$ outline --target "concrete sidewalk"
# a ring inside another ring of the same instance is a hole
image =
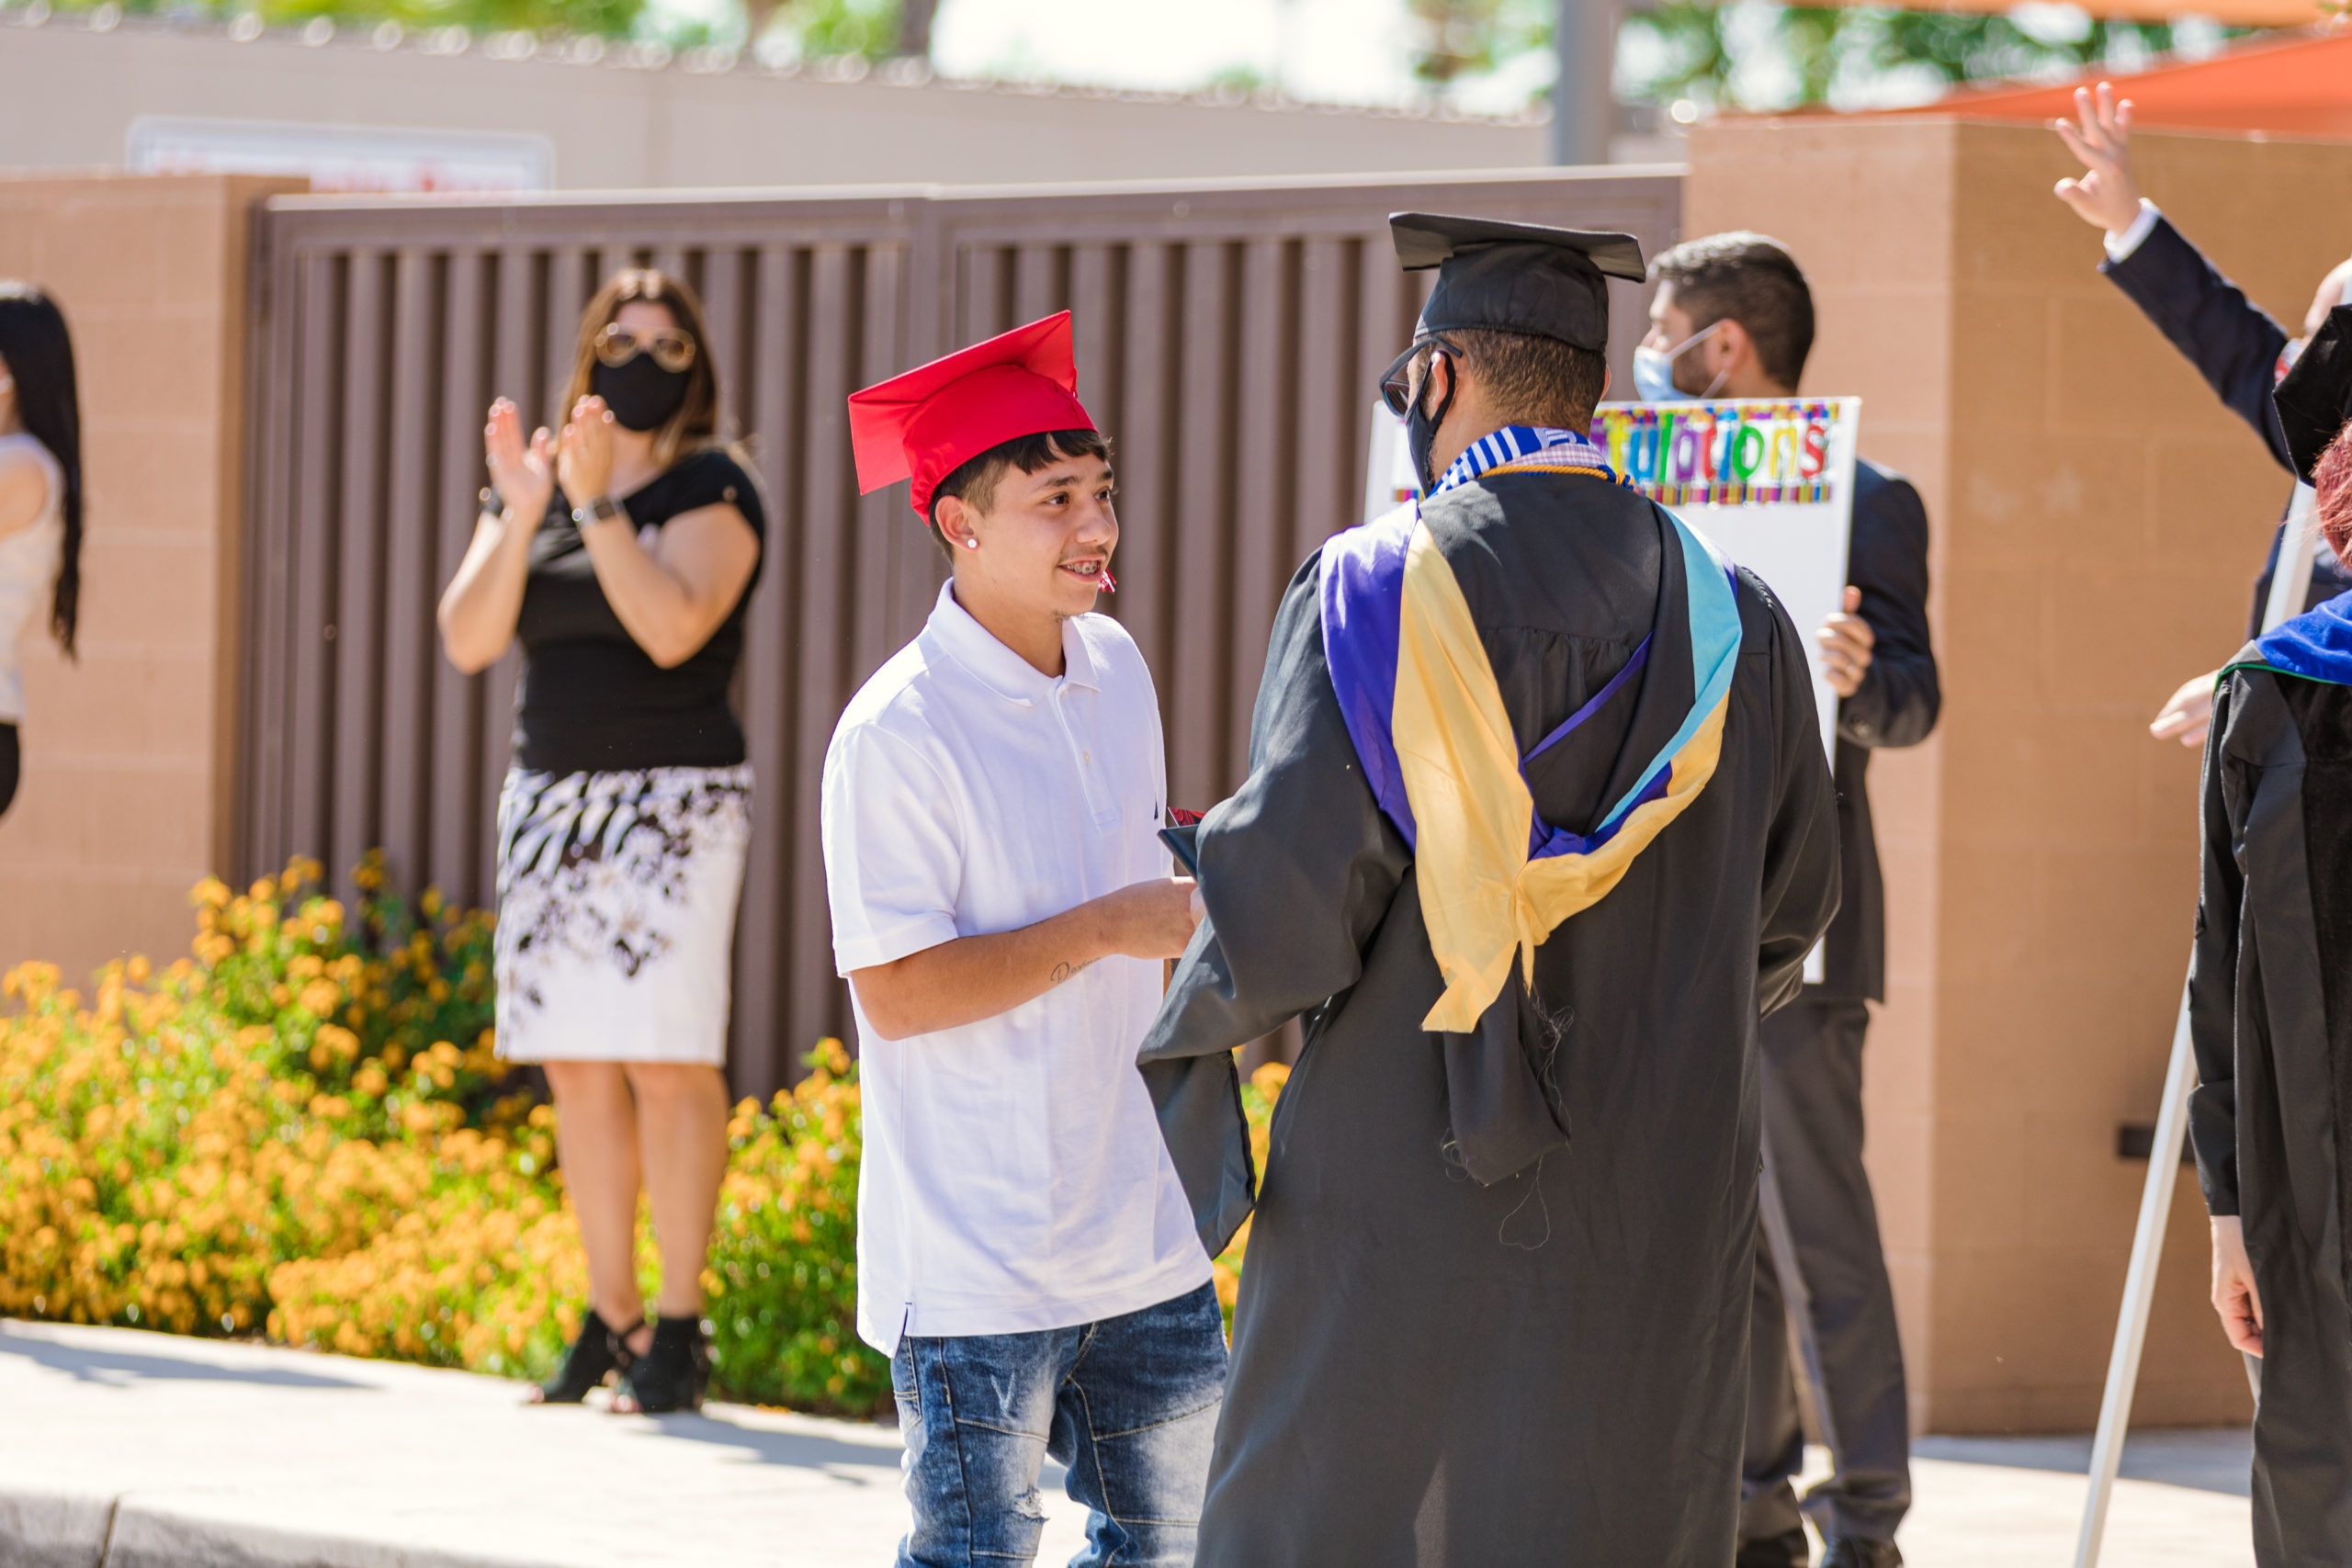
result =
[[[894,1430],[722,1405],[693,1417],[620,1419],[597,1409],[526,1408],[517,1384],[458,1373],[134,1332],[0,1321],[0,1568],[883,1568],[904,1522]],[[1927,1439],[1905,1552],[1918,1568],[2063,1567],[2071,1561],[2087,1439]],[[2110,1565],[2247,1565],[2246,1438],[2234,1433],[2155,1433],[2133,1445],[2109,1531]],[[1066,1562],[1081,1542],[1082,1513],[1060,1495],[1057,1475],[1047,1482],[1046,1564]]]

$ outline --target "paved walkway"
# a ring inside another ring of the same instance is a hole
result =
[[[0,1563],[8,1568],[884,1568],[903,1521],[891,1429],[718,1405],[701,1416],[645,1419],[521,1405],[515,1384],[452,1372],[132,1332],[0,1321]],[[2071,1561],[2087,1439],[1951,1439],[1923,1442],[1906,1554],[1918,1568],[2062,1568]],[[2155,1433],[2134,1444],[2116,1507],[2107,1562],[2118,1568],[2248,1565],[2245,1442],[2243,1433]],[[1065,1562],[1080,1543],[1080,1517],[1055,1482],[1049,1495],[1045,1564]]]

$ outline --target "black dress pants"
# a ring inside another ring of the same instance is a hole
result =
[[[0,722],[0,816],[5,816],[17,792],[20,776],[20,746],[17,727],[12,723]]]
[[[1866,1003],[1804,998],[1765,1020],[1761,1026],[1764,1168],[1751,1336],[1751,1376],[1741,1522],[1742,1540],[1771,1540],[1801,1528],[1801,1515],[1810,1515],[1824,1535],[1892,1540],[1910,1503],[1905,1382],[1893,1300],[1871,1189],[1862,1163],[1861,1056],[1868,1022]],[[1799,1505],[1792,1481],[1803,1466],[1804,1440],[1793,1376],[1806,1376],[1836,1471]],[[1792,1318],[1803,1355],[1792,1368],[1789,1352]]]

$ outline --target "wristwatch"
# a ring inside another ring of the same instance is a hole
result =
[[[608,496],[600,496],[584,505],[575,506],[571,513],[571,518],[576,527],[585,530],[592,523],[608,521],[623,515],[623,507]]]

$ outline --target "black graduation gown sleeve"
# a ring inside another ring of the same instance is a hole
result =
[[[2193,1050],[2199,1082],[2189,1101],[2189,1136],[2210,1213],[2220,1217],[2238,1214],[2235,1061],[2237,1043],[2241,923],[2245,887],[2236,848],[2242,826],[2235,818],[2226,748],[2236,677],[2228,677],[2217,694],[2205,754],[2200,814],[2201,869],[2188,995]]]
[[[1841,740],[1863,748],[1903,748],[1919,744],[1931,732],[1939,714],[1940,690],[1927,613],[1928,588],[1928,525],[1924,504],[1916,489],[1901,477],[1880,473],[1875,483],[1859,484],[1847,581],[1860,591],[1860,615],[1875,637],[1871,662],[1856,692],[1839,704],[1838,734]]]
[[[1830,925],[1840,899],[1840,865],[1836,794],[1822,747],[1811,675],[1795,626],[1759,580],[1742,570],[1741,591],[1758,595],[1771,609],[1771,659],[1776,736],[1772,813],[1766,845],[1760,892],[1758,990],[1760,1011],[1769,1015],[1802,990],[1804,959]]]
[[[1219,1253],[1250,1211],[1254,1180],[1232,1052],[1356,984],[1364,947],[1394,899],[1410,862],[1408,849],[1365,784],[1325,662],[1320,623],[1318,551],[1295,574],[1278,613],[1252,721],[1250,775],[1238,793],[1208,812],[1198,831],[1199,883],[1206,912],[1140,1052],[1145,1075],[1207,1250]]]

